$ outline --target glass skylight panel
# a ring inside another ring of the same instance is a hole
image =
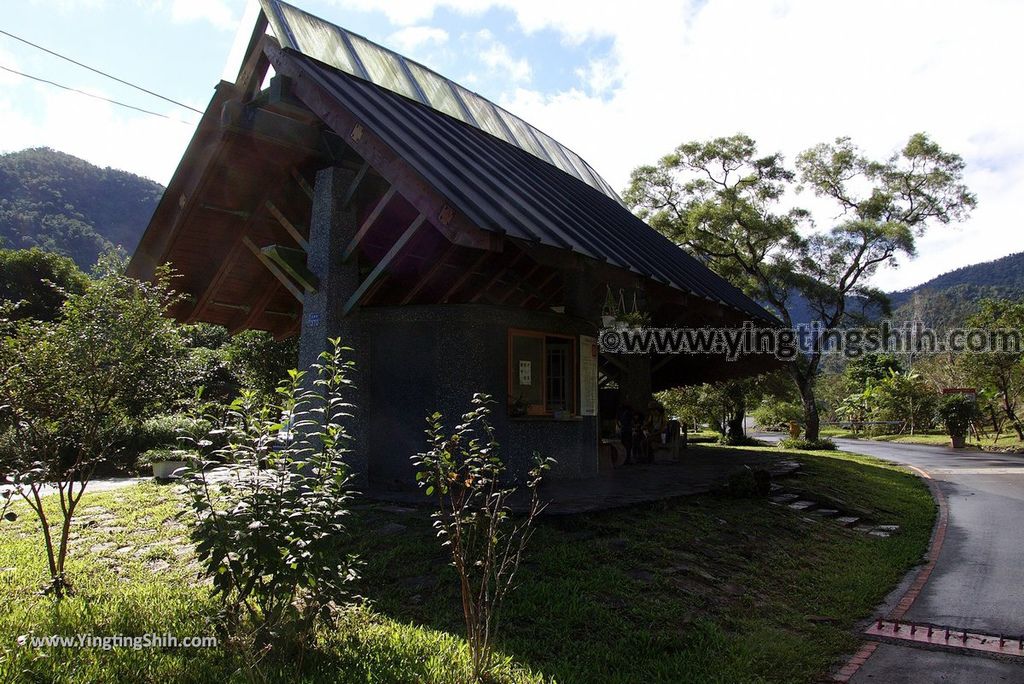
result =
[[[543,149],[534,138],[531,131],[531,126],[521,119],[501,108],[496,108],[498,113],[515,137],[519,147],[529,152],[533,155],[543,160],[548,161],[548,156]]]
[[[516,144],[503,125],[491,103],[472,92],[456,84],[452,84],[476,121],[478,127],[505,141]]]
[[[411,73],[424,93],[431,107],[467,123],[474,123],[466,120],[465,114],[455,98],[450,84],[446,79],[414,62],[406,60]]]
[[[397,55],[354,34],[348,33],[349,38],[354,49],[368,73],[369,81],[415,100],[419,100],[417,91],[406,75]]]
[[[294,37],[297,50],[315,59],[319,60],[350,74],[359,74],[337,27],[309,15],[281,2],[280,7],[287,26],[285,33]]]

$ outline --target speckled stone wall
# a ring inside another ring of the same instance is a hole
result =
[[[492,395],[496,402],[492,418],[501,452],[511,472],[521,476],[528,470],[534,450],[559,461],[551,476],[562,478],[583,478],[597,475],[598,425],[597,417],[581,417],[559,421],[536,417],[514,418],[508,417],[508,328],[519,328],[566,334],[595,334],[595,328],[584,321],[566,315],[483,305],[423,305],[367,308],[360,312],[369,331],[369,369],[374,380],[370,389],[369,432],[369,475],[372,483],[388,486],[403,486],[414,482],[410,457],[425,448],[426,416],[437,410],[451,427],[469,408],[474,391]]]

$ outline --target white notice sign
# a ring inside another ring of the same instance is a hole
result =
[[[519,384],[522,386],[528,386],[532,385],[532,361],[520,360],[519,365]]]
[[[598,346],[596,338],[585,336],[580,336],[580,416],[596,416],[598,412]]]

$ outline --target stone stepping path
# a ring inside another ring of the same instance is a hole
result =
[[[862,522],[861,517],[850,515],[843,515],[841,510],[821,506],[818,502],[808,499],[802,499],[799,494],[785,491],[783,487],[772,483],[772,495],[769,500],[774,505],[783,506],[797,513],[814,515],[849,529],[878,538],[887,538],[899,532],[901,526],[892,524],[880,525],[874,525]],[[802,515],[801,520],[811,523],[818,521],[814,518]]]

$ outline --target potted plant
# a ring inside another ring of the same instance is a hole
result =
[[[509,397],[509,415],[512,417],[520,417],[528,415],[529,404],[521,394],[517,398]]]
[[[945,426],[951,440],[951,446],[955,449],[964,448],[969,428],[977,413],[977,406],[973,396],[965,394],[951,394],[943,397],[938,406],[937,415]]]
[[[159,480],[175,479],[181,476],[181,471],[191,465],[195,460],[191,452],[178,449],[159,448],[146,451],[140,456],[139,463],[140,467],[151,466],[154,479]]]

